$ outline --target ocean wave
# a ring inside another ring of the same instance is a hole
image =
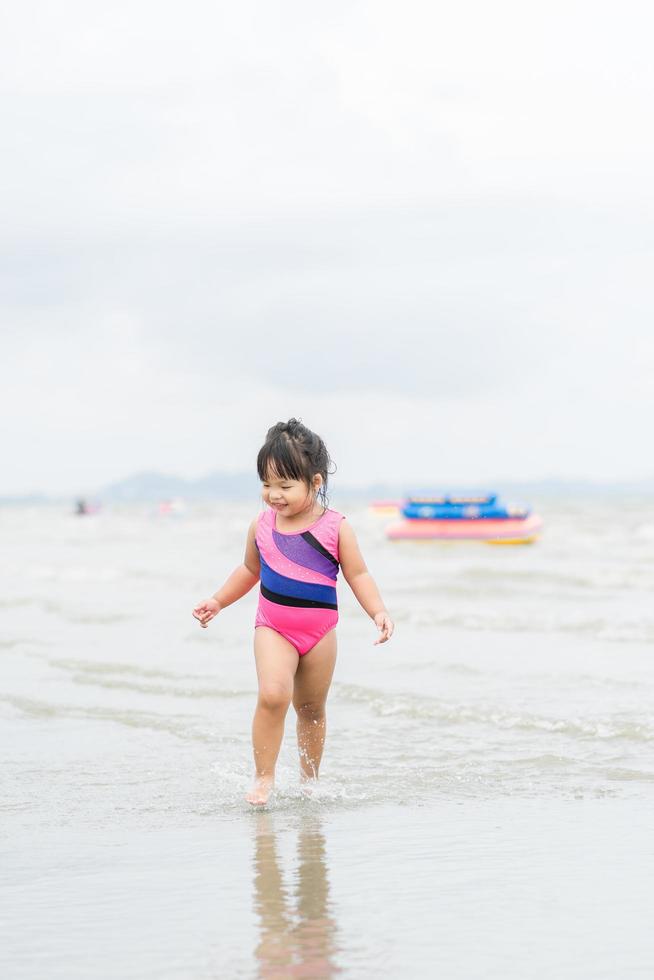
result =
[[[125,674],[137,677],[173,680],[215,680],[215,675],[192,674],[167,671],[157,668],[149,668],[122,662],[94,662],[70,658],[48,659],[48,663],[54,667],[75,672],[82,672],[90,674]]]
[[[476,589],[486,581],[505,584],[507,586],[523,588],[534,586],[540,587],[545,586],[566,590],[575,589],[586,591],[625,589],[636,587],[643,588],[643,568],[622,565],[604,564],[600,561],[596,561],[588,566],[571,571],[565,567],[552,568],[522,567],[514,569],[486,567],[476,567],[464,569],[459,575],[464,583],[474,582]],[[650,578],[654,583],[654,569],[650,569]]]
[[[654,618],[631,620],[588,615],[570,615],[559,609],[551,608],[544,610],[538,607],[501,609],[487,608],[476,610],[468,609],[456,612],[440,610],[434,606],[426,608],[407,610],[396,616],[397,622],[405,622],[417,628],[436,627],[460,629],[479,632],[539,633],[543,634],[557,633],[583,635],[606,641],[635,642],[648,643],[654,640]]]
[[[244,698],[255,699],[257,693],[253,690],[233,690],[218,688],[201,688],[131,681],[104,675],[102,678],[82,674],[72,675],[72,681],[77,684],[104,689],[123,690],[155,696],[166,696],[186,699],[231,700]]]
[[[647,720],[619,715],[594,718],[560,718],[526,712],[517,712],[491,706],[454,703],[434,698],[409,694],[393,694],[350,684],[335,684],[334,688],[338,696],[344,700],[365,705],[375,714],[383,717],[396,716],[453,725],[478,724],[502,730],[517,730],[561,734],[576,738],[621,739],[637,742],[654,741],[654,719],[648,716]]]
[[[604,767],[599,771],[603,778],[616,781],[637,781],[654,782],[654,772],[625,768],[620,768]]]
[[[173,715],[160,715],[150,712],[92,706],[88,707],[50,702],[22,696],[8,695],[0,695],[0,704],[4,704],[24,715],[35,718],[64,719],[72,718],[108,722],[127,727],[166,733],[180,739],[211,744],[230,743],[241,743],[245,740],[229,735],[222,735],[202,725],[195,716]]]
[[[38,603],[37,599],[33,597],[21,596],[5,596],[0,599],[0,609],[9,609],[27,607]]]
[[[0,599],[0,608],[9,610],[22,608],[35,607],[48,614],[56,616],[69,623],[84,625],[109,625],[121,622],[132,621],[139,617],[134,615],[116,611],[105,611],[77,610],[71,607],[68,603],[36,595]]]
[[[215,675],[179,673],[121,663],[102,663],[71,659],[49,659],[45,658],[50,666],[66,672],[75,684],[107,690],[123,690],[155,696],[165,696],[188,699],[229,700],[256,697],[256,691],[201,686],[204,681],[215,682]]]
[[[67,609],[64,606],[49,602],[44,604],[47,611],[56,613],[68,622],[77,625],[93,625],[102,626],[135,621],[140,617],[135,615],[122,612],[112,611],[75,611]]]

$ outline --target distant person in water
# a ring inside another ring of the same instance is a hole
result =
[[[297,716],[297,734],[302,780],[309,782],[318,778],[326,731],[325,705],[336,661],[336,625],[338,621],[336,583],[339,567],[361,606],[373,620],[379,632],[376,645],[391,638],[394,625],[361,555],[355,534],[343,515],[327,507],[326,490],[331,461],[323,440],[295,418],[271,427],[256,460],[265,508],[250,525],[243,562],[216,593],[196,606],[192,614],[204,628],[224,608],[235,602],[260,582],[260,594],[255,623],[254,649],[258,681],[258,698],[252,729],[255,772],[254,784],[246,799],[254,806],[266,805],[273,788],[275,767],[283,736],[285,717],[292,700]]]
[[[76,502],[75,507],[75,514],[78,516],[82,516],[91,515],[97,513],[99,509],[99,504],[89,504],[88,501],[83,498],[79,498]]]

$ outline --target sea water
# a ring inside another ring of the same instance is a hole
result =
[[[654,516],[645,501],[550,502],[542,507],[545,535],[534,546],[500,547],[471,543],[386,542],[383,521],[358,504],[333,501],[349,518],[397,625],[392,642],[374,647],[375,629],[341,581],[338,665],[329,702],[327,743],[319,789],[307,798],[298,785],[293,718],[289,712],[274,801],[264,812],[252,812],[242,798],[251,778],[250,727],[256,689],[252,644],[256,589],[203,630],[191,617],[191,606],[215,590],[242,557],[247,526],[259,505],[198,504],[173,514],[134,504],[78,518],[62,505],[0,509],[0,742],[2,758],[0,972],[12,978],[210,978],[267,977],[621,978],[654,976],[652,928],[654,761]]]

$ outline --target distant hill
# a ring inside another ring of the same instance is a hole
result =
[[[332,496],[351,499],[392,499],[412,495],[417,496],[446,493],[471,494],[498,492],[506,498],[528,502],[540,499],[597,497],[642,496],[654,495],[654,479],[610,484],[589,481],[548,479],[537,481],[519,481],[497,480],[478,485],[462,484],[456,480],[439,484],[389,484],[378,483],[356,487],[343,485],[336,479],[331,487]],[[153,472],[138,473],[104,488],[96,495],[101,500],[120,502],[161,500],[180,497],[186,500],[203,500],[220,499],[237,500],[257,496],[261,489],[256,475],[249,472],[229,474],[216,471],[196,480],[186,480],[179,477]]]
[[[188,480],[172,475],[155,472],[145,472],[135,474],[101,489],[95,496],[104,501],[113,502],[138,502],[157,501],[175,498],[182,498],[186,500],[239,499],[258,494],[260,486],[255,474],[249,473],[228,474],[219,472],[211,473],[197,480]]]
[[[330,486],[332,500],[351,500],[400,499],[406,496],[426,496],[446,493],[464,495],[497,492],[510,502],[538,503],[538,501],[571,499],[654,498],[654,478],[635,481],[608,483],[579,480],[552,479],[529,481],[504,480],[499,479],[473,485],[454,480],[429,483],[373,483],[363,486],[350,486],[340,483],[337,477]],[[193,481],[170,474],[148,471],[133,474],[85,496],[95,501],[110,503],[146,503],[181,498],[187,501],[234,500],[252,500],[260,494],[260,485],[255,473],[249,471],[232,474],[215,471]],[[72,498],[76,495],[50,495],[34,493],[0,497],[0,505],[45,504]]]
[[[45,494],[39,493],[27,493],[25,494],[16,494],[0,496],[0,505],[9,506],[18,506],[41,505],[51,502],[51,498]]]

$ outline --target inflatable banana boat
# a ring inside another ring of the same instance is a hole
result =
[[[542,519],[525,507],[505,504],[495,495],[480,497],[411,498],[405,501],[401,511],[403,519],[387,528],[387,537],[391,540],[476,540],[499,544],[519,544],[530,543],[536,540],[542,528]]]

